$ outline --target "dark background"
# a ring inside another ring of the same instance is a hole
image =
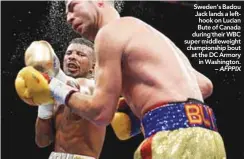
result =
[[[26,48],[33,40],[38,40],[42,39],[47,40],[52,44],[59,57],[62,58],[62,53],[71,39],[77,35],[70,30],[63,22],[63,13],[60,13],[60,6],[54,6],[53,15],[50,15],[50,2],[11,2],[3,1],[1,4],[2,27],[1,25],[1,60],[2,68],[1,72],[2,82],[2,99],[1,103],[2,114],[1,118],[2,122],[2,159],[24,158],[29,159],[43,159],[48,157],[53,145],[47,148],[38,148],[35,144],[34,135],[34,130],[37,108],[28,106],[18,98],[14,86],[14,80],[18,72],[24,65],[23,55]],[[243,104],[243,89],[242,85],[243,79],[243,72],[220,72],[214,71],[213,66],[205,65],[198,65],[197,60],[190,57],[190,52],[186,52],[186,45],[183,44],[184,39],[192,39],[191,33],[196,30],[197,19],[194,16],[194,10],[190,3],[183,2],[179,3],[175,2],[168,3],[162,2],[125,2],[121,16],[135,16],[145,21],[168,36],[181,49],[182,49],[189,58],[195,68],[211,79],[214,85],[214,91],[212,96],[205,101],[214,109],[220,134],[222,135],[226,148],[227,155],[229,159],[239,159],[244,158],[243,144],[243,134],[240,129],[244,126],[243,121],[241,107]],[[141,135],[127,141],[118,141],[109,125],[101,157],[101,159],[131,159],[135,150],[143,138]]]

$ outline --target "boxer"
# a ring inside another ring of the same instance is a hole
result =
[[[39,105],[38,110],[38,116],[36,120],[36,138],[35,136],[36,144],[40,147],[46,147],[54,141],[54,151],[50,155],[49,159],[63,158],[84,159],[95,159],[99,158],[103,145],[105,136],[106,128],[105,126],[101,127],[95,125],[76,114],[72,109],[67,107],[62,104],[55,101],[55,103]],[[93,68],[95,60],[93,49],[93,43],[83,38],[76,38],[71,41],[65,53],[63,61],[63,69],[65,74],[75,79],[75,83],[74,87],[78,88],[79,91],[85,94],[92,94],[94,86],[93,75]],[[39,65],[34,68],[40,69],[40,64],[42,67],[46,67],[47,63],[43,62],[43,60],[36,60],[33,53],[39,44],[32,44],[26,51],[25,61],[27,65]],[[56,73],[58,69],[52,69],[46,72],[50,72],[58,78],[63,78],[62,80],[70,84],[71,78],[62,75],[61,70]],[[58,61],[57,57],[53,57],[54,60]],[[39,56],[41,56],[42,52],[39,52]],[[44,56],[50,58],[50,56]],[[35,62],[39,61],[39,63]]]
[[[55,152],[51,153],[50,158],[61,157],[71,157],[69,158],[80,157],[76,154],[82,154],[81,158],[91,158],[83,154],[98,157],[101,151],[105,134],[105,128],[97,127],[86,120],[78,116],[69,108],[65,107],[57,102],[53,103],[39,105],[38,110],[38,116],[36,122],[36,142],[39,147],[47,147],[54,139],[55,143]],[[79,91],[85,94],[91,94],[95,86],[93,78],[93,68],[95,60],[93,49],[93,43],[83,38],[76,38],[71,41],[64,56],[63,65],[64,74],[60,67],[59,61],[58,59],[49,43],[45,41],[34,41],[28,48],[25,53],[25,62],[27,66],[32,66],[42,72],[46,72],[50,75],[55,77],[65,82],[74,87],[79,88]],[[139,119],[132,115],[127,104],[122,97],[118,104],[118,112],[116,114],[112,123],[112,127],[119,139],[124,140],[128,139],[133,135],[140,133],[140,126]],[[17,89],[17,90],[24,101],[31,105],[35,105],[40,101],[37,101],[47,96],[42,92],[38,99],[35,98],[30,100],[23,98],[24,93],[21,94],[25,88]],[[39,77],[37,71],[31,67],[24,68],[33,71],[28,78]],[[24,86],[19,80],[26,76],[20,74],[16,81],[17,88],[20,86]],[[35,88],[43,87],[41,79]],[[96,133],[97,136],[92,139],[92,136]],[[55,127],[53,133],[53,123]],[[50,95],[47,91],[46,95]],[[54,102],[51,98],[50,102]],[[68,132],[71,131],[72,135]]]
[[[151,26],[136,18],[132,17],[120,17],[118,13],[115,9],[112,1],[86,1],[71,0],[66,3],[67,9],[67,21],[72,24],[73,29],[93,41],[96,56],[95,77],[96,85],[93,95],[85,95],[73,88],[68,86],[58,79],[52,78],[43,90],[49,90],[53,98],[73,109],[76,113],[97,125],[101,126],[108,125],[111,121],[117,109],[117,102],[121,93],[135,115],[140,118],[145,138],[134,154],[134,158],[151,159],[149,158],[159,159],[164,158],[168,159],[177,158],[226,158],[225,148],[221,135],[217,132],[217,128],[213,111],[203,100],[211,95],[213,86],[209,79],[194,69],[184,54],[171,40]],[[37,93],[33,89],[32,94]]]

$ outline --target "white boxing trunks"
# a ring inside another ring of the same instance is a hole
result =
[[[49,159],[94,159],[96,158],[92,157],[81,155],[72,154],[59,152],[52,152],[49,157]]]

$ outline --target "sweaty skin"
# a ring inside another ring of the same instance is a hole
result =
[[[91,54],[95,54],[93,53],[93,49],[85,45],[83,45],[75,43],[71,43],[68,47],[65,54],[63,61],[63,69],[66,75],[71,76],[75,78],[80,76],[81,74],[83,78],[84,77],[87,77],[91,68],[92,68],[90,60],[91,61],[93,61]]]
[[[139,146],[134,155],[134,159],[151,158],[192,158],[192,156],[203,158],[226,158],[223,141],[220,135],[216,132],[201,128],[190,128],[167,131],[161,121],[165,121],[167,125],[167,119],[171,120],[168,125],[175,127],[179,122],[170,119],[175,117],[172,113],[177,112],[171,107],[165,109],[161,107],[157,109],[152,110],[156,106],[167,106],[166,103],[175,102],[185,103],[190,98],[202,101],[212,93],[212,84],[210,80],[193,68],[186,57],[174,43],[163,34],[142,21],[132,17],[120,17],[118,13],[114,8],[113,4],[107,1],[87,1],[69,0],[67,4],[67,21],[72,24],[73,28],[82,35],[94,41],[94,46],[96,57],[95,77],[96,85],[93,95],[86,95],[76,92],[67,98],[67,106],[83,117],[100,126],[108,125],[113,118],[116,108],[116,104],[121,93],[126,100],[134,114],[142,120],[142,126],[145,131],[145,139]],[[205,147],[197,146],[201,140],[208,142]],[[179,142],[175,145],[170,136]],[[170,111],[164,117],[164,110]],[[144,116],[146,111],[152,111],[145,116]],[[212,147],[207,145],[213,141]],[[178,108],[176,103],[174,108]],[[193,135],[187,132],[192,132]],[[179,112],[184,113],[184,111]]]
[[[97,158],[99,157],[103,144],[105,136],[105,132],[106,128],[104,127],[99,127],[84,119],[74,113],[70,108],[66,107],[63,105],[59,105],[59,107],[54,118],[55,120],[55,128],[56,132],[55,139],[55,151],[58,152],[64,152],[83,155],[90,156]],[[80,89],[88,90],[89,89],[83,88]],[[87,90],[86,92],[83,93],[87,93]]]
[[[141,117],[146,109],[147,111],[153,105],[160,103],[179,101],[184,101],[188,98],[194,98],[202,101],[202,95],[197,82],[194,70],[186,58],[184,58],[185,55],[165,36],[148,25],[134,18],[122,18],[122,19],[113,23],[108,27],[113,27],[112,25],[117,25],[121,27],[130,26],[130,30],[125,28],[124,34],[132,34],[127,44],[125,45],[123,50],[127,50],[122,55],[123,58],[122,63],[122,93],[125,98],[134,111],[134,113]]]
[[[82,155],[93,157],[97,159],[100,155],[103,145],[106,131],[106,127],[99,127],[95,125],[89,121],[81,117],[75,113],[72,109],[60,104],[57,101],[54,105],[54,116],[50,119],[41,119],[37,116],[36,127],[36,142],[39,147],[46,147],[54,141],[54,151],[57,152],[66,152],[66,153]],[[94,88],[94,79],[88,79],[89,74],[93,69],[94,56],[93,49],[89,47],[84,44],[76,43],[71,43],[68,47],[64,56],[64,60],[63,64],[64,68],[64,73],[71,76],[76,79],[76,84],[69,83],[69,85],[79,88],[80,92],[84,94],[92,95]],[[87,78],[78,78],[80,77],[87,77]]]
[[[72,24],[74,29],[84,35],[94,40],[96,57],[97,58],[95,71],[96,87],[93,95],[89,97],[78,92],[72,94],[68,101],[68,106],[77,112],[81,116],[82,116],[98,125],[108,125],[111,121],[116,110],[116,104],[120,95],[123,95],[134,113],[141,119],[144,113],[154,105],[163,102],[185,101],[189,98],[194,98],[201,101],[212,93],[212,84],[210,80],[201,74],[194,70],[185,56],[166,36],[142,21],[132,17],[125,17],[121,18],[117,17],[115,11],[108,6],[106,10],[100,12],[103,16],[94,14],[92,11],[96,9],[96,2],[84,2],[72,1],[68,3],[68,10],[67,21]],[[98,28],[98,33],[91,28]],[[84,8],[91,11],[87,13]],[[83,17],[89,17],[89,19],[83,19]]]

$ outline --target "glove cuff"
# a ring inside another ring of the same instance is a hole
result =
[[[61,69],[59,69],[59,70],[55,77],[56,78],[65,83],[66,83],[68,75],[67,77]]]
[[[39,105],[38,110],[38,117],[42,119],[50,119],[52,117],[53,113],[53,104],[47,104],[45,105]]]
[[[51,83],[50,81],[49,85],[52,95],[55,99],[57,101],[61,104],[66,104],[69,98],[74,92],[78,92],[79,90],[70,86],[67,85],[61,81],[55,78],[52,78]]]

